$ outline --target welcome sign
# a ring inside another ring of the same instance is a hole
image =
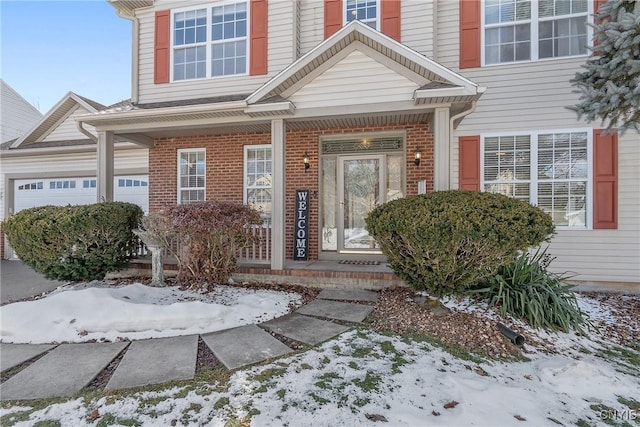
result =
[[[296,190],[295,217],[294,255],[294,260],[308,260],[309,234],[309,190]]]

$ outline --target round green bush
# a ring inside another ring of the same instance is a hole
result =
[[[138,226],[143,213],[140,207],[132,203],[116,202],[106,202],[90,205],[68,206],[45,206],[23,210],[6,219],[3,225],[9,243],[19,258],[27,265],[51,279],[75,281],[101,279],[109,272],[117,270],[127,265],[129,259],[135,255],[139,239],[130,231]]]
[[[443,191],[398,199],[377,207],[366,218],[367,229],[379,244],[394,272],[414,289],[426,291],[435,296],[461,293],[494,275],[500,267],[512,261],[518,252],[548,240],[554,231],[552,220],[544,211],[526,202],[498,194],[467,191]]]

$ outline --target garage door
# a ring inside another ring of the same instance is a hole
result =
[[[31,179],[15,181],[14,198],[14,212],[33,207],[47,205],[55,205],[59,206],[96,203],[96,177],[80,178]],[[148,178],[145,174],[137,176],[117,176],[114,181],[114,200],[123,201],[139,204],[146,213],[148,209]]]

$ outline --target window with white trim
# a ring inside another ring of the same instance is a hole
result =
[[[484,191],[499,193],[527,201],[541,208],[551,215],[556,226],[583,229],[588,228],[591,221],[590,178],[590,132],[586,131],[536,132],[527,134],[490,136],[483,136],[482,187]]]
[[[582,55],[587,55],[588,27],[587,25],[591,0],[485,0],[483,6],[484,28],[484,64],[493,64]]]
[[[178,150],[178,204],[184,204],[205,201],[206,179],[206,153],[205,149],[195,149],[191,150]]]
[[[345,5],[345,22],[348,23],[354,20],[358,20],[375,29],[378,29],[379,15],[380,8],[377,0],[346,0]]]
[[[87,180],[83,180],[83,188],[96,188],[97,182],[97,180],[95,179],[89,179]]]
[[[76,187],[76,181],[70,180],[61,180],[57,181],[51,181],[49,185],[50,190],[51,189],[75,189]]]
[[[18,190],[39,190],[43,189],[43,183],[44,182],[41,181],[37,182],[29,183],[18,186]]]
[[[146,181],[131,179],[119,179],[118,182],[118,187],[124,188],[125,187],[144,187],[148,186],[148,182]]]
[[[254,146],[245,146],[245,161],[244,198],[244,202],[265,214],[270,214],[272,209],[272,150],[270,145],[258,145]]]
[[[179,9],[172,12],[172,69],[174,81],[233,75],[242,75],[247,73],[248,65],[248,24],[247,1],[240,1],[202,8],[187,10]]]

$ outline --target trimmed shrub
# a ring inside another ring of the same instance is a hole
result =
[[[514,317],[524,320],[534,327],[555,330],[559,329],[566,332],[572,329],[584,334],[583,326],[589,325],[586,315],[579,307],[571,285],[564,284],[565,275],[548,272],[548,267],[553,259],[547,255],[546,248],[542,250],[538,249],[533,255],[526,251],[519,255],[510,263],[501,267],[496,275],[488,279],[484,288],[471,291],[476,297],[487,301],[489,305],[499,307],[502,315],[508,314]]]
[[[435,296],[441,296],[463,292],[494,275],[500,267],[511,261],[518,252],[549,239],[554,230],[550,215],[526,202],[498,194],[467,191],[442,191],[395,200],[375,208],[366,218],[367,229],[379,244],[394,272],[414,289],[426,291]]]
[[[175,256],[178,262],[178,281],[182,286],[211,291],[216,283],[227,283],[230,276],[237,266],[237,257],[240,250],[255,242],[257,238],[250,231],[250,227],[262,226],[262,220],[258,211],[246,205],[226,202],[209,201],[200,203],[177,205],[146,217],[143,221],[143,226],[156,241],[169,253]]]
[[[143,214],[141,208],[135,204],[120,202],[105,202],[91,205],[65,206],[45,206],[23,210],[6,219],[3,225],[10,245],[22,261],[35,270],[52,279],[73,281],[102,279],[106,273],[115,271],[127,265],[130,258],[134,257],[138,242],[137,237],[131,232],[138,224]]]

